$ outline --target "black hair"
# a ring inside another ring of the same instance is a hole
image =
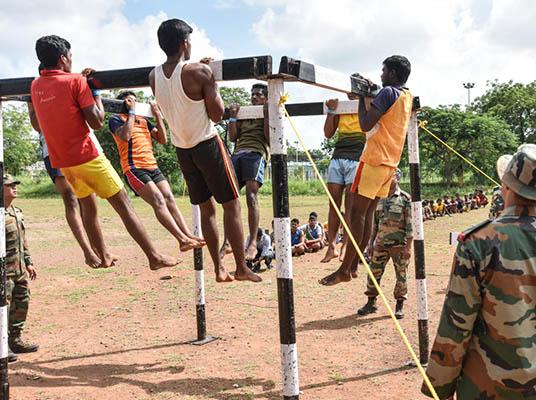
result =
[[[37,56],[41,64],[44,69],[50,69],[56,66],[61,55],[67,56],[71,46],[67,40],[55,35],[50,35],[39,38],[36,42],[35,48]]]
[[[294,223],[299,224],[299,219],[295,218],[294,217],[291,221],[291,223]]]
[[[162,22],[158,29],[157,36],[158,34],[158,41],[161,48],[166,54],[168,56],[172,56],[178,54],[181,42],[187,39],[194,30],[187,23],[179,19],[170,19]]]
[[[411,65],[409,61],[406,57],[398,55],[394,55],[384,59],[383,63],[389,71],[394,71],[400,83],[405,84],[411,72]]]
[[[309,218],[314,217],[314,218],[318,218],[318,214],[314,211],[309,214]]]
[[[265,97],[268,97],[268,87],[266,84],[262,83],[256,83],[252,86],[251,90],[256,89],[261,89]]]
[[[257,231],[257,236],[262,236],[263,232],[263,229],[259,227]]]
[[[136,93],[132,91],[126,90],[125,91],[121,91],[117,96],[116,98],[120,100],[124,100],[127,96],[133,96],[136,98],[137,98]]]

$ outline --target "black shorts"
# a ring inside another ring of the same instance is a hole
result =
[[[49,157],[48,156],[43,159],[45,166],[46,170],[49,176],[54,183],[57,177],[63,177],[63,175],[60,169],[52,167],[50,161]]]
[[[162,173],[159,168],[152,170],[132,168],[124,174],[124,176],[128,186],[133,190],[136,195],[139,195],[139,191],[149,182],[153,182],[156,184],[167,179],[165,177]]]
[[[176,148],[176,152],[180,167],[188,187],[189,195],[191,203],[196,205],[203,203],[208,200],[213,196],[218,203],[222,204],[239,197],[239,190],[230,158],[226,148],[218,135],[216,136],[208,140],[204,141],[189,149]]]

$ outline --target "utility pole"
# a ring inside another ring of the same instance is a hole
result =
[[[468,90],[468,96],[467,107],[470,107],[471,105],[471,103],[470,92],[473,87],[474,89],[475,83],[469,82],[465,82],[467,83],[463,83],[463,87]]]

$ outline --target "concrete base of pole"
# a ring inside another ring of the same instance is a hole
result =
[[[204,345],[210,343],[219,339],[219,337],[216,337],[208,335],[204,339],[200,340],[195,340],[188,343],[192,345],[199,346]]]

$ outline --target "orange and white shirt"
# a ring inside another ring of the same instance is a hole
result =
[[[146,119],[142,117],[136,116],[132,130],[131,138],[127,141],[125,141],[115,134],[118,128],[124,125],[127,119],[127,115],[123,114],[116,114],[111,117],[109,121],[109,127],[117,146],[120,158],[120,162],[123,173],[127,173],[131,168],[153,170],[159,167],[154,156],[152,141],[153,134],[157,132],[155,127]]]

